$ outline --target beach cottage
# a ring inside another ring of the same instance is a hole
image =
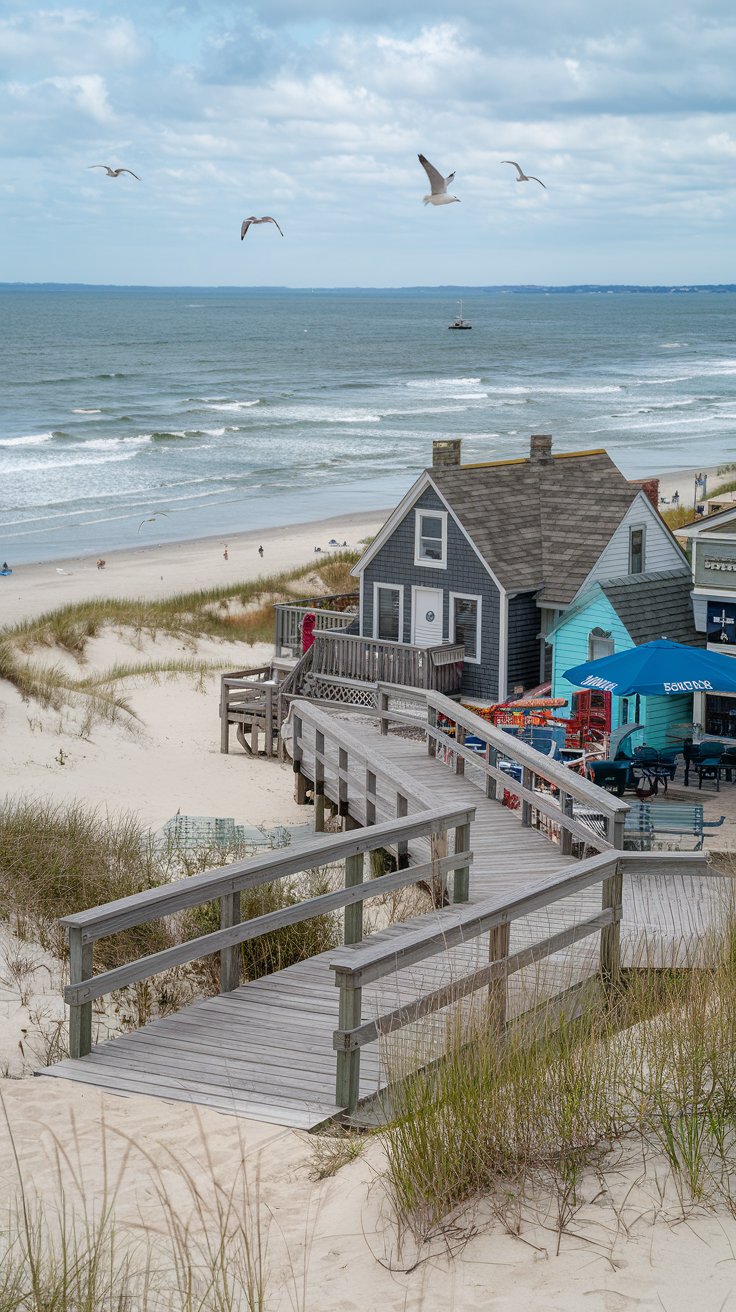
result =
[[[662,637],[691,646],[705,646],[704,636],[698,633],[693,622],[690,571],[684,568],[592,580],[578,594],[549,636],[553,651],[552,670],[552,695],[570,700],[576,689],[564,678],[564,671],[581,663],[635,647]],[[647,745],[660,749],[672,745],[671,737],[685,737],[693,716],[693,695],[617,698],[606,693],[598,695],[607,699],[610,729],[628,723],[638,723],[644,726],[643,739]],[[558,712],[568,719],[570,710]]]
[[[691,549],[693,625],[708,649],[736,656],[736,506],[730,506],[718,513],[714,513],[678,531],[678,536],[688,539]],[[736,696],[720,693],[708,694],[700,693],[694,697],[694,718],[710,736],[736,738]]]
[[[462,464],[460,440],[435,441],[432,467],[422,473],[353,569],[360,588],[359,634],[364,638],[423,647],[455,642],[463,646],[462,696],[476,701],[495,702],[549,680],[552,672],[552,649],[548,637],[575,598],[597,580],[672,570],[687,571],[687,560],[656,510],[656,480],[648,495],[641,485],[627,481],[604,450],[554,454],[550,435],[532,435],[529,457],[488,463]]]

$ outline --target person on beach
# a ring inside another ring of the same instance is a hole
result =
[[[259,545],[258,552],[259,555],[262,559],[264,554],[264,549],[262,545]]]
[[[224,561],[228,561],[229,557],[228,547],[225,543],[223,554]]]
[[[98,568],[96,569],[101,570],[105,568],[106,562],[104,558],[99,558],[96,563]]]
[[[679,491],[675,490],[672,496],[672,505],[676,507],[679,505]]]

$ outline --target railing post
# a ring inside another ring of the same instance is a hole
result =
[[[265,690],[265,709],[264,748],[265,754],[267,758],[273,757],[274,737],[273,695],[275,690],[269,684]]]
[[[348,808],[349,804],[348,791],[348,774],[349,762],[348,753],[345,748],[340,747],[338,750],[338,813],[343,818],[348,816]]]
[[[301,772],[302,748],[301,742],[303,731],[303,722],[301,717],[295,710],[293,718],[292,758],[295,777],[295,800],[298,805],[304,805],[306,801],[306,778]]]
[[[564,819],[561,819],[560,826],[560,845],[562,854],[566,855],[570,855],[572,851],[573,836],[570,830],[565,826]],[[562,817],[573,818],[573,799],[571,795],[562,791],[560,794],[560,807]]]
[[[438,718],[436,708],[429,706],[427,711],[428,721],[428,728],[437,730],[437,722]],[[436,740],[429,732],[427,738],[428,754],[431,758],[436,756]]]
[[[344,916],[344,944],[350,944],[362,941],[363,935],[363,914],[364,902],[362,900],[345,907]],[[359,853],[345,859],[345,887],[349,888],[363,883],[364,858],[363,854]]]
[[[402,870],[408,868],[409,864],[408,840],[402,840],[397,845],[397,869]],[[396,801],[396,815],[398,819],[408,816],[408,799],[402,794],[397,792]]]
[[[360,1072],[360,1047],[349,1051],[338,1050],[336,1064],[336,1104],[350,1112],[356,1109],[359,1098]],[[339,1015],[338,1024],[340,1030],[350,1030],[359,1026],[362,1018],[362,988],[354,986],[352,975],[339,972]]]
[[[530,802],[522,798],[521,818],[521,822],[524,827],[531,827],[531,815],[532,807]],[[533,772],[527,767],[523,767],[522,772],[522,783],[525,788],[532,790],[533,786]]]
[[[385,690],[380,689],[378,695],[378,708],[380,719],[380,732],[381,736],[387,736],[389,731],[388,713],[389,695]]]
[[[497,796],[497,780],[490,774],[486,776],[486,797],[491,800],[496,800]],[[486,759],[490,765],[497,767],[498,755],[498,749],[488,742],[486,752]]]
[[[317,730],[315,734],[314,794],[314,832],[324,832],[325,797],[324,792],[324,759],[325,742],[323,732]]]
[[[70,1058],[76,1059],[89,1055],[92,1045],[92,1001],[81,1004],[70,1004],[69,1029]],[[82,940],[82,929],[74,927],[68,927],[70,985],[79,984],[92,977],[93,969],[93,947],[91,943],[84,944]]]
[[[366,825],[374,825],[376,822],[376,801],[377,783],[375,774],[370,768],[366,768]]]
[[[229,727],[228,714],[229,690],[227,685],[225,676],[221,676],[221,681],[220,704],[220,727],[221,731],[220,740],[220,751],[225,754],[229,754]]]
[[[453,903],[463,903],[469,901],[469,884],[470,868],[468,864],[454,869],[453,886]],[[463,851],[469,851],[471,826],[469,822],[455,827],[454,834],[454,850],[456,854]]]
[[[623,883],[622,863],[616,860],[613,864],[613,873],[602,884],[602,910],[612,909],[614,914],[613,923],[601,929],[600,946],[600,968],[602,980],[605,988],[609,989],[616,986],[620,980],[621,962],[621,927]]]
[[[241,950],[239,944],[220,949],[220,993],[226,993],[232,991],[240,985],[241,979]],[[241,918],[240,901],[240,891],[222,894],[220,900],[220,929],[226,929],[240,923]]]
[[[507,1014],[507,974],[504,969],[504,973],[492,981],[489,987],[489,1001],[490,1023],[493,1028],[499,1031],[505,1026]],[[510,923],[505,923],[496,927],[489,932],[489,961],[503,961],[509,957],[510,933]]]
[[[618,811],[614,813],[613,817],[609,817],[607,828],[607,835],[614,848],[618,850],[623,850],[624,846],[625,818],[625,812]]]
[[[446,895],[446,876],[436,872],[436,863],[448,854],[447,830],[432,832],[430,836],[430,850],[433,869],[432,876],[432,893],[433,903],[436,908],[440,908],[445,905]]]
[[[456,722],[455,733],[455,737],[456,747],[463,747],[465,742],[466,732],[464,726]],[[463,776],[465,772],[465,760],[457,750],[455,756],[455,774],[458,776]]]

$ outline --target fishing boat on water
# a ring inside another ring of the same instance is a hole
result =
[[[449,329],[458,330],[471,330],[473,325],[463,318],[463,304],[461,299],[459,302],[460,311],[451,324],[447,325]]]

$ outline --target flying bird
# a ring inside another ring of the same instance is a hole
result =
[[[259,218],[252,216],[244,220],[241,226],[241,241],[243,240],[251,224],[273,223],[283,237],[284,235],[277,221],[272,216],[264,216]]]
[[[518,175],[516,179],[517,182],[525,182],[530,180],[537,181],[542,187],[546,189],[546,185],[538,178],[531,175],[526,175],[517,162],[510,160],[505,160],[501,163],[512,165],[517,171]]]
[[[423,155],[419,153],[418,158],[428,177],[432,193],[423,197],[423,202],[425,206],[429,204],[436,206],[448,204],[454,202],[460,203],[460,199],[456,196],[447,194],[447,186],[452,183],[455,176],[454,172],[445,178],[439,172]]]
[[[100,165],[87,166],[91,169],[96,168],[104,168],[108,177],[116,178],[125,173],[129,174],[138,180],[142,180],[132,170],[120,167],[120,168],[113,169],[107,165],[99,164]]]
[[[167,512],[161,512],[159,511],[154,513],[152,516],[144,518],[138,526],[138,533],[146,522],[155,522],[155,519],[160,516],[168,517]]]

